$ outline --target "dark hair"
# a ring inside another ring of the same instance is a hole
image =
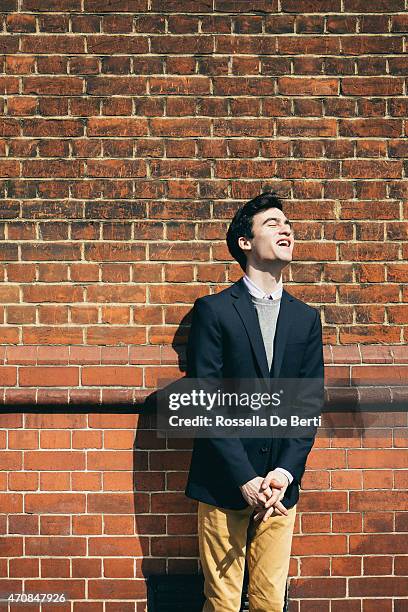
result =
[[[266,192],[257,196],[240,207],[234,216],[228,229],[226,239],[228,248],[231,255],[239,264],[244,272],[246,271],[247,258],[245,252],[239,247],[238,242],[239,237],[243,236],[249,239],[254,237],[252,232],[253,220],[254,215],[264,210],[271,208],[277,208],[282,210],[282,203],[277,195],[273,192]]]

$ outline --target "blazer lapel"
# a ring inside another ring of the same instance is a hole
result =
[[[265,349],[262,335],[256,311],[252,302],[250,295],[241,278],[233,285],[231,293],[233,300],[233,304],[237,311],[242,321],[254,352],[255,357],[264,378],[278,377],[284,353],[287,336],[291,320],[290,307],[289,307],[294,298],[283,289],[282,294],[281,303],[276,328],[274,344],[274,354],[271,371],[269,371]]]
[[[232,290],[233,304],[237,311],[242,321],[251,344],[256,359],[261,371],[263,378],[269,377],[268,363],[258,319],[257,314],[248,291],[245,286],[241,277],[241,279],[235,283]]]
[[[292,312],[293,296],[288,293],[283,288],[281,302],[277,322],[274,343],[274,351],[271,369],[273,378],[278,378],[279,376],[282,362],[285,351],[288,334],[290,327],[293,322]]]

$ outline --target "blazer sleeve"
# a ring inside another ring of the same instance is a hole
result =
[[[216,313],[206,300],[198,298],[193,307],[192,322],[187,345],[187,366],[186,375],[190,378],[204,379],[205,384],[210,379],[221,379],[223,375],[223,340],[221,326]],[[227,468],[232,479],[236,486],[240,486],[258,475],[249,460],[246,450],[239,438],[220,438],[212,436],[206,439],[210,445],[218,455],[222,462]]]
[[[320,379],[318,386],[310,385],[314,389],[314,393],[300,399],[305,408],[310,407],[314,415],[319,415],[324,403],[324,365],[321,318],[319,313],[316,309],[316,315],[309,336],[303,358],[299,378],[307,378]],[[315,427],[313,436],[300,438],[284,438],[282,442],[276,464],[277,465],[289,471],[294,476],[294,481],[300,484],[301,479],[305,470],[306,462],[309,453],[314,443],[317,427]]]

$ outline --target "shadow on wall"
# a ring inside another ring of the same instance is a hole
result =
[[[197,502],[186,497],[184,493],[192,450],[192,439],[180,438],[158,438],[157,433],[156,413],[157,391],[153,391],[145,400],[141,407],[133,449],[133,485],[135,516],[135,532],[139,537],[140,544],[138,553],[141,557],[137,562],[137,578],[155,577],[149,582],[149,592],[150,602],[148,610],[158,612],[159,608],[151,602],[163,599],[160,609],[164,611],[178,608],[163,607],[165,600],[170,598],[173,606],[183,603],[191,603],[191,607],[183,607],[183,611],[195,612],[194,601],[200,605],[200,576],[194,581],[193,576],[199,574],[197,527]],[[191,319],[191,309],[182,319],[172,341],[172,346],[178,357],[178,364],[181,374],[186,372],[185,350]],[[190,588],[183,580],[159,581],[162,575],[191,575]]]

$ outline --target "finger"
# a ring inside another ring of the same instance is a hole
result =
[[[281,492],[280,491],[275,489],[272,495],[264,504],[265,508],[268,508],[275,505],[279,501],[281,494]]]
[[[268,507],[271,505],[276,505],[276,502],[281,500],[284,496],[285,495],[286,487],[284,490],[278,489],[272,489],[273,493],[273,495],[268,501],[269,503],[264,504]]]
[[[259,510],[264,508],[265,502],[257,497],[256,496],[253,500],[252,504],[251,504],[254,508],[259,509]]]
[[[272,489],[268,488],[263,491],[259,491],[256,495],[257,498],[262,506],[264,506],[266,502],[270,499],[273,493]]]
[[[280,489],[284,487],[285,485],[280,481],[274,478],[273,478],[270,483],[273,488],[278,488]]]
[[[266,476],[265,476],[261,484],[261,489],[267,488],[269,485],[272,478],[272,477],[268,475]]]
[[[288,511],[284,505],[279,501],[275,504],[275,509],[280,511],[280,513],[286,516],[288,515]]]
[[[275,508],[273,507],[271,508],[269,508],[265,513],[262,520],[264,521],[262,522],[266,522],[274,512]]]
[[[272,505],[276,506],[276,503],[281,501],[283,499],[284,495],[284,493],[283,492],[279,492],[274,503]],[[269,502],[267,507],[270,507],[271,504]],[[267,500],[268,502],[270,501],[268,500]]]
[[[272,495],[272,490],[269,488],[268,488],[261,492],[258,492],[257,494],[257,498],[263,505]]]
[[[269,498],[274,498],[274,502],[275,502],[281,493],[281,489],[280,487],[276,487],[272,484],[270,489],[271,493],[269,496]],[[268,489],[267,490],[268,492]]]
[[[273,486],[274,487],[282,488],[284,485],[273,477],[268,475],[267,475],[262,482],[261,487],[262,489],[266,488],[272,484]]]
[[[263,490],[259,490],[257,493],[257,497],[260,501],[261,499],[262,504],[266,502],[265,501],[271,497],[273,493],[273,490],[269,487]]]

